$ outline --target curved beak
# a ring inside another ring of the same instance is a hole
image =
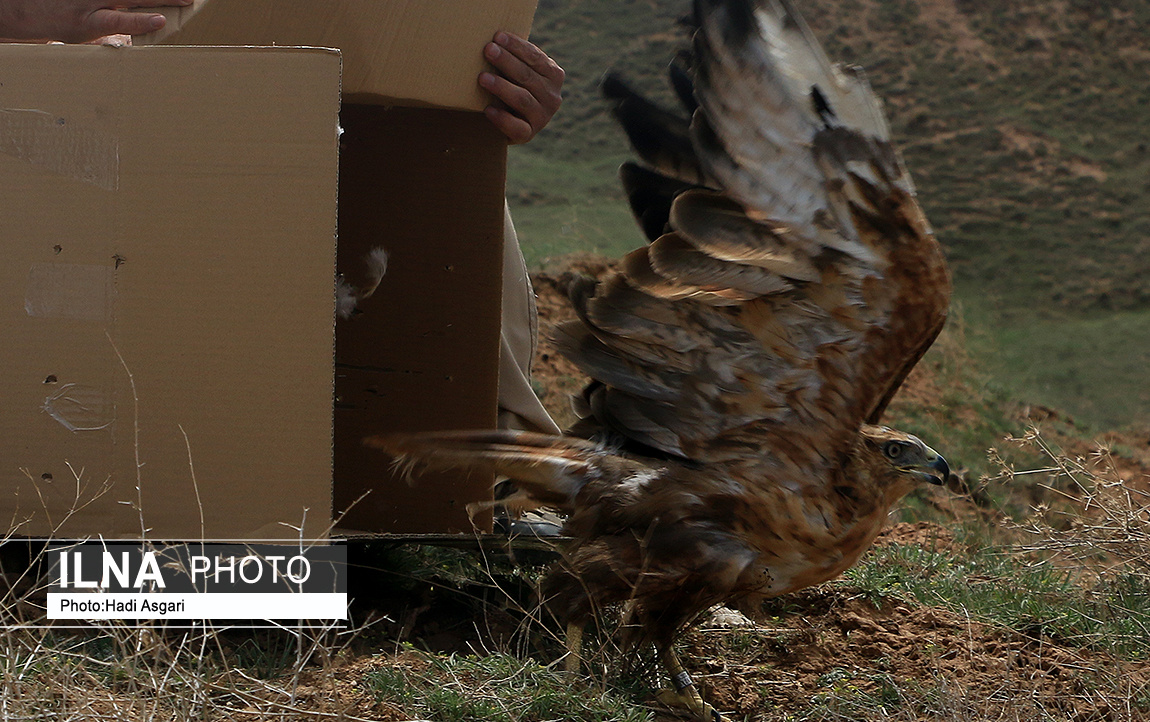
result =
[[[924,456],[924,464],[919,467],[920,473],[924,480],[936,485],[945,485],[950,475],[950,468],[948,463],[944,457],[932,449],[927,447]]]

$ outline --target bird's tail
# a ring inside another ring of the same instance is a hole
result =
[[[394,434],[367,438],[365,443],[390,455],[410,481],[424,471],[462,470],[487,472],[514,480],[522,496],[515,500],[500,500],[519,507],[546,506],[570,510],[579,491],[590,478],[600,475],[599,467],[604,464],[626,462],[606,451],[601,445],[580,439],[517,431],[450,431],[414,434]]]

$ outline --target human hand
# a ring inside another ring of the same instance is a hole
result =
[[[188,6],[193,0],[0,0],[0,37],[18,40],[54,40],[75,43],[84,42],[111,35],[138,35],[163,28],[165,20],[162,14],[127,12],[129,8],[152,8],[166,6]]]
[[[484,72],[479,75],[479,85],[494,96],[494,102],[485,109],[485,114],[498,129],[506,135],[510,143],[519,144],[528,142],[549,122],[562,104],[561,89],[565,74],[562,68],[536,46],[510,33],[500,32],[484,47],[484,55],[499,73]]]

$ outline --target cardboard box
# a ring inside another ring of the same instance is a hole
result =
[[[500,30],[528,35],[536,0],[197,0],[191,7],[166,10],[168,26],[139,42],[203,44],[316,45],[339,47],[343,56],[343,97],[339,203],[338,272],[356,284],[364,277],[366,256],[377,246],[391,254],[387,274],[378,292],[360,307],[361,314],[337,324],[333,494],[340,530],[373,533],[472,533],[474,521],[482,531],[491,529],[489,514],[471,521],[463,508],[468,502],[491,497],[491,476],[427,475],[412,487],[392,473],[385,457],[361,443],[369,435],[399,431],[492,428],[496,425],[506,141],[480,112],[490,100],[476,85],[485,64],[481,49]]]
[[[332,290],[336,201],[340,56],[329,49],[193,48],[0,45],[0,291],[0,518],[18,535],[71,537],[95,535],[163,539],[295,537],[294,524],[309,538],[324,536],[330,519]]]
[[[0,108],[35,108],[52,98],[96,119],[114,107],[120,116],[161,117],[164,129],[150,137],[152,125],[132,124],[119,146],[157,147],[153,156],[135,152],[118,163],[155,161],[154,181],[94,191],[110,172],[100,164],[36,162],[0,147],[0,191],[0,216],[16,205],[21,219],[0,218],[0,244],[34,237],[27,254],[7,268],[0,328],[31,327],[44,320],[25,311],[28,268],[41,264],[53,280],[74,318],[52,320],[69,331],[21,332],[0,355],[1,364],[48,340],[42,359],[69,359],[66,371],[41,363],[0,369],[0,389],[24,384],[14,412],[0,400],[0,484],[17,492],[0,494],[0,515],[34,502],[51,511],[52,523],[25,526],[20,533],[42,534],[55,527],[75,485],[65,462],[113,488],[58,529],[66,535],[140,536],[134,486],[139,468],[150,538],[200,538],[198,509],[204,509],[206,537],[278,537],[308,509],[305,536],[322,535],[333,511],[340,528],[372,533],[471,533],[465,503],[490,496],[491,476],[436,475],[411,488],[362,439],[381,432],[494,427],[496,412],[506,141],[478,111],[488,103],[475,88],[483,46],[499,28],[527,35],[535,0],[330,0],[198,0],[190,9],[172,10],[164,42],[216,45],[331,45],[344,54],[338,196],[339,245],[336,271],[354,283],[364,277],[367,253],[381,245],[390,255],[388,273],[376,294],[336,326],[333,412],[331,227],[300,225],[300,215],[335,192],[331,78],[306,88],[280,70],[244,68],[248,57],[304,56],[325,51],[245,48],[10,48],[5,75],[24,74],[24,57],[46,53],[40,74],[27,78],[28,96],[14,96],[0,79]],[[69,431],[47,408],[49,377],[66,392],[51,408],[115,409],[113,423],[88,431]],[[308,143],[292,113],[326,117],[328,156],[322,160],[299,150]],[[79,262],[62,257],[59,229],[83,228],[91,217],[98,228]],[[246,156],[249,144],[263,149],[259,167],[236,172],[233,159]],[[52,180],[24,193],[25,177],[33,171]],[[100,145],[98,132],[67,141]],[[181,155],[194,141],[211,152]],[[122,279],[138,268],[139,287]],[[40,503],[46,483],[57,495]],[[199,504],[192,493],[192,471],[199,486]],[[110,297],[103,306],[79,298]],[[68,55],[73,65],[47,67]],[[76,75],[77,87],[57,80]]]
[[[482,110],[489,102],[475,82],[484,65],[481,49],[500,29],[527,37],[537,0],[196,0],[190,7],[161,9],[169,21],[162,30],[136,39],[136,44],[171,43],[191,45],[290,45],[340,48],[344,58],[343,93],[344,103],[427,105],[453,109]]]

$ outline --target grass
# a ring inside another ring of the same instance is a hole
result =
[[[1130,659],[1150,659],[1150,641],[1145,633],[1150,626],[1150,611],[1143,605],[1150,596],[1148,580],[1124,576],[1085,587],[1076,571],[1045,563],[1029,563],[1004,548],[987,547],[957,560],[952,554],[896,544],[876,549],[845,575],[844,582],[878,604],[896,599],[913,600],[925,605],[965,611],[975,618],[1068,646],[1086,646]]]
[[[0,700],[0,717],[7,719],[165,719],[182,720],[226,718],[258,703],[288,711],[300,703],[291,692],[308,668],[332,663],[329,654],[341,648],[338,639],[322,630],[301,633],[267,632],[248,638],[248,642],[233,647],[234,633],[212,626],[176,633],[149,624],[135,625],[113,622],[96,624],[88,631],[51,630],[12,624],[11,618],[5,618],[6,629],[0,637]]]
[[[817,722],[869,720],[968,722],[972,720],[1010,720],[1014,721],[1075,719],[1092,722],[1103,722],[1113,719],[1140,720],[1149,707],[1140,700],[1130,703],[1136,697],[1118,687],[1113,698],[1109,689],[1064,691],[1062,695],[1036,695],[1025,689],[999,689],[989,696],[971,694],[941,678],[925,682],[857,669],[840,669],[827,676],[826,685],[811,697],[811,705],[795,713],[776,718],[790,722]],[[1102,703],[1084,710],[1076,707],[1076,702],[1092,699]],[[1119,705],[1129,702],[1125,709],[1115,710],[1106,704],[1111,698]]]
[[[463,655],[438,656],[408,652],[409,659],[399,665],[381,666],[366,673],[363,682],[379,701],[440,722],[495,722],[505,720],[520,722],[541,722],[545,720],[576,719],[600,722],[644,722],[652,718],[650,711],[628,702],[612,692],[592,687],[584,681],[573,681],[561,673],[532,661],[498,653],[485,656]]]
[[[1067,409],[1087,424],[1100,429],[1119,428],[1145,418],[1145,410],[1150,408],[1150,384],[1146,384],[1146,371],[1150,366],[1150,308],[1089,314],[1073,318],[1036,318],[1030,313],[998,313],[996,319],[980,325],[987,330],[987,338],[981,341],[987,371],[1008,382],[1013,396],[1058,409]]]
[[[914,718],[921,714],[936,718],[950,705],[940,704],[943,698],[942,689],[923,689],[918,685],[882,672],[877,673],[845,668],[836,668],[818,678],[817,684],[820,689],[811,699],[811,708],[795,716],[796,722],[814,722],[818,720]]]
[[[528,266],[536,269],[544,267],[555,259],[572,253],[573,249],[613,257],[620,256],[645,242],[627,208],[615,178],[617,169],[626,156],[616,156],[600,161],[552,160],[514,148],[509,157],[508,199],[514,208],[513,217]],[[553,181],[557,176],[564,179],[563,186],[556,188]]]

